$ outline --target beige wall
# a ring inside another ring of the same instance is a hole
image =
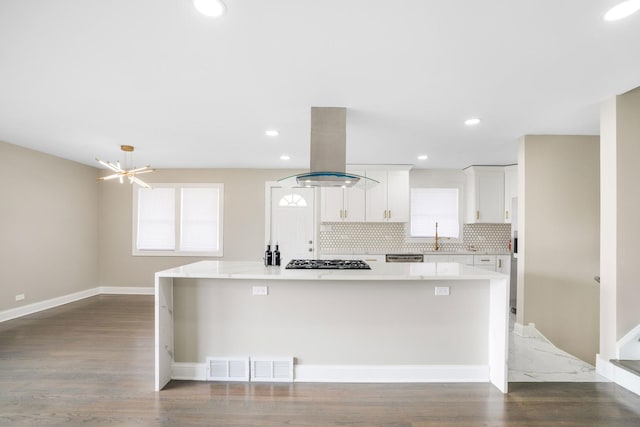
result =
[[[638,241],[640,241],[640,222],[637,215],[640,210],[640,199],[637,186],[640,181],[640,169],[637,162],[640,156],[640,87],[603,103],[601,118],[602,142],[602,160],[603,178],[601,183],[603,196],[602,253],[602,277],[601,296],[603,303],[601,322],[603,337],[600,348],[601,356],[606,360],[616,357],[616,342],[632,329],[640,324],[640,310],[637,305],[640,300],[640,264],[638,260]]]
[[[275,281],[199,279],[174,279],[174,325],[175,361],[204,363],[207,356],[261,356],[272,357],[295,356],[298,364],[322,365],[341,364],[350,365],[385,364],[428,365],[487,365],[488,359],[489,281],[445,281],[436,283],[451,287],[451,295],[445,298],[434,295],[434,281],[373,282],[335,281]],[[269,286],[269,296],[252,296],[251,287],[257,284]]]
[[[0,242],[0,268],[2,272],[0,288],[0,311],[26,305],[96,287],[98,283],[98,261],[96,241],[98,234],[98,196],[97,169],[10,144],[0,142]],[[14,297],[19,294],[25,294],[25,300],[16,302]]]
[[[148,183],[212,182],[224,184],[224,257],[215,259],[234,260],[261,260],[265,249],[264,242],[265,182],[279,179],[298,172],[289,170],[222,169],[165,169],[143,176]],[[100,285],[105,286],[153,286],[155,272],[197,261],[204,258],[185,257],[132,256],[132,190],[130,185],[121,185],[116,182],[101,182],[99,203],[100,209],[99,242],[100,266]]]
[[[525,136],[521,148],[524,152],[522,157],[524,200],[519,221],[522,232],[519,248],[521,275],[523,279],[524,299],[523,315],[525,324],[533,322],[542,333],[560,348],[590,363],[594,364],[599,342],[599,290],[593,278],[599,274],[599,237],[600,215],[599,180],[599,138],[594,136]]]

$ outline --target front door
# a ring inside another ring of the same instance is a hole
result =
[[[273,245],[278,244],[281,255],[282,265],[286,265],[291,259],[315,259],[315,190],[311,188],[291,188],[271,187],[271,227],[270,240],[273,250]]]

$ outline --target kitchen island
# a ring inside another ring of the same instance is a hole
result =
[[[283,267],[266,267],[258,262],[203,261],[155,273],[155,389],[160,390],[172,379],[206,380],[207,376],[207,357],[238,357],[263,359],[289,357],[294,361],[294,382],[490,382],[503,392],[507,392],[508,296],[508,276],[455,263],[376,263],[371,270],[288,270]]]

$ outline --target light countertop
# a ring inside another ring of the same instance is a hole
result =
[[[155,277],[193,278],[259,279],[264,280],[323,280],[378,281],[391,280],[395,281],[416,280],[474,280],[505,279],[509,277],[495,272],[454,263],[370,263],[371,270],[337,270],[315,269],[285,269],[284,265],[279,267],[272,266],[266,267],[261,262],[249,261],[201,261],[183,266],[158,272]]]

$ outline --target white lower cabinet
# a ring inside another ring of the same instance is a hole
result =
[[[510,275],[511,259],[511,255],[499,255],[501,256],[497,256],[496,271],[503,274]]]
[[[456,254],[424,254],[424,262],[454,262],[466,265],[506,274],[510,274],[510,255],[478,255]]]
[[[496,270],[496,255],[474,255],[474,267],[494,271]]]

